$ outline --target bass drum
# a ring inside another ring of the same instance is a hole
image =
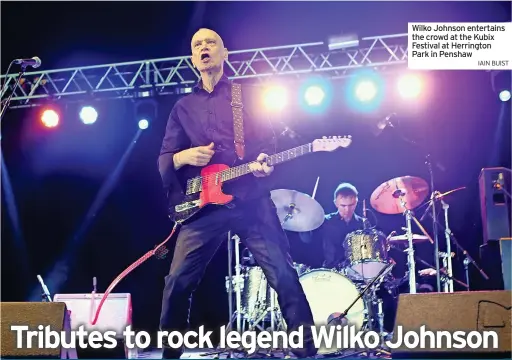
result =
[[[345,276],[333,270],[321,268],[309,271],[300,276],[299,280],[301,284],[311,309],[318,335],[321,326],[326,326],[326,330],[329,332],[329,327],[339,325],[339,322],[333,322],[328,326],[329,321],[343,313],[360,294],[355,284]],[[364,302],[360,297],[349,311],[346,318],[349,322],[341,325],[353,326],[356,332],[362,330],[365,323],[366,315],[366,307]],[[326,343],[318,349],[318,354],[331,354],[346,349],[343,347],[337,347],[334,342],[331,347],[326,347]]]

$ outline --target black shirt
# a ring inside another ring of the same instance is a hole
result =
[[[329,268],[338,266],[346,260],[344,245],[347,235],[354,231],[364,229],[364,223],[363,218],[355,214],[348,223],[343,219],[341,217],[338,212],[337,212],[326,215],[325,220],[320,229],[323,244],[325,261],[323,266]]]
[[[310,240],[306,240],[306,237],[313,237],[317,241],[322,241],[324,258],[323,267],[328,268],[334,268],[343,263],[346,259],[345,250],[343,246],[347,235],[351,232],[364,229],[364,225],[363,218],[355,214],[348,223],[343,219],[341,217],[337,211],[326,215],[324,222],[320,227],[308,235],[302,233],[301,236],[305,241],[309,242]]]
[[[245,148],[245,158],[241,161],[237,158],[234,145],[234,135],[233,112],[231,104],[231,81],[224,75],[210,94],[203,89],[201,81],[195,86],[192,93],[178,100],[170,113],[158,161],[159,169],[166,193],[173,192],[173,181],[178,179],[182,183],[184,179],[179,177],[192,167],[188,164],[176,171],[173,164],[173,154],[189,148],[208,145],[212,142],[215,144],[215,154],[208,165],[215,164],[224,164],[230,166],[254,161],[260,153],[272,154],[276,153],[276,140],[272,127],[268,118],[261,107],[262,96],[260,87],[244,85],[242,87],[243,116]],[[251,173],[229,183],[224,184],[224,192],[233,195],[238,198],[254,198],[262,195],[262,191],[270,193],[268,181],[262,178],[255,178]]]

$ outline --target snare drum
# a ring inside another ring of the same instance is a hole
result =
[[[334,270],[320,268],[308,271],[302,275],[299,279],[311,309],[315,325],[319,331],[321,326],[328,325],[329,321],[338,316],[345,311],[359,295],[358,289],[354,283],[345,276]],[[363,329],[366,319],[366,307],[364,301],[360,297],[349,311],[347,315],[348,326],[354,326],[356,332]],[[329,347],[323,346],[317,350],[319,354],[331,354],[344,349],[334,347]],[[335,326],[337,324],[333,322],[329,325]]]
[[[387,266],[388,262],[388,248],[384,234],[375,230],[358,230],[347,234],[344,244],[345,255],[347,259],[348,267],[353,270],[365,280],[372,279],[378,275],[381,270]]]

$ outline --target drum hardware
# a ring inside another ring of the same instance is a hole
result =
[[[448,207],[445,208],[444,204],[443,197],[459,190],[466,189],[462,187],[448,191],[442,194],[438,191],[434,191],[434,184],[432,167],[430,159],[430,155],[427,155],[425,164],[428,166],[430,177],[432,193],[429,201],[426,203],[429,205],[420,219],[422,221],[431,208],[431,217],[434,221],[432,226],[434,238],[434,250],[437,287],[437,291],[441,293],[441,279],[439,250],[438,231],[438,227],[439,223],[436,219],[436,201],[441,200],[445,215],[446,224],[448,224],[447,213]],[[444,292],[453,292],[453,281],[448,284],[444,283]],[[445,235],[447,243],[447,252],[451,253],[451,247],[449,235],[445,231]],[[452,271],[451,258],[448,270],[449,274],[452,274]]]
[[[408,247],[406,251],[408,255],[409,285],[411,295],[416,293],[416,274],[414,256],[413,238],[412,229],[412,220],[419,223],[412,213],[413,209],[420,205],[427,196],[429,189],[428,185],[423,179],[410,176],[405,176],[392,179],[378,186],[371,195],[371,205],[378,211],[385,214],[404,214],[406,222],[406,237],[408,241]]]
[[[439,253],[439,256],[442,256],[443,267],[446,269],[446,273],[447,277],[445,277],[444,284],[444,292],[449,293],[454,293],[453,280],[452,281],[453,275],[452,260],[451,251],[451,240],[449,234],[451,231],[449,227],[448,214],[449,205],[441,198],[441,202],[443,210],[444,210],[445,228],[446,250],[445,257]]]
[[[324,210],[318,202],[308,195],[294,190],[281,189],[271,190],[271,197],[276,207],[278,216],[281,222],[281,225],[285,230],[299,232],[309,232],[321,226],[325,218]]]
[[[457,283],[461,286],[467,289],[469,288],[468,284],[465,283],[459,280],[452,276],[450,278],[446,272],[445,268],[440,268],[441,274],[441,278],[443,279],[450,280]],[[416,260],[422,263],[429,268],[434,269],[434,266],[429,263],[418,257],[416,257]],[[441,257],[447,256],[447,253],[441,252],[440,255]],[[455,254],[454,255],[453,251],[451,257],[453,258]]]
[[[467,291],[470,291],[469,270],[469,264],[472,264],[485,280],[489,280],[488,275],[480,268],[476,262],[465,249],[461,246],[459,242],[451,230],[441,224],[434,218],[430,212],[429,216],[434,219],[433,221],[440,227],[445,234],[457,248],[460,252],[460,253],[464,254],[464,258],[463,262],[465,271],[466,282],[465,287]],[[437,274],[439,277],[441,276],[440,271],[438,271]],[[446,222],[446,216],[445,219]]]
[[[401,234],[403,235],[399,235],[391,236],[389,239],[390,242],[408,242],[408,239],[407,234]],[[424,235],[412,234],[413,243],[420,243],[430,239],[429,238],[429,237]]]
[[[356,298],[339,316],[335,317],[328,322],[328,325],[334,322],[340,322],[341,324],[348,325],[347,315],[353,306],[371,289],[372,289],[368,298],[367,302],[376,304],[378,308],[377,312],[378,328],[378,332],[380,336],[380,348],[372,349],[359,350],[346,355],[337,357],[338,358],[345,358],[360,354],[367,353],[368,357],[370,357],[369,353],[391,355],[388,351],[384,349],[386,335],[384,331],[384,315],[382,305],[382,300],[376,298],[376,291],[383,279],[392,269],[396,263],[392,260],[383,268],[382,268],[378,274],[360,291]],[[370,330],[374,329],[372,324],[374,319],[369,318]],[[379,279],[379,285],[375,285]]]
[[[241,268],[239,258],[240,255],[239,250],[240,238],[236,234],[231,237],[231,230],[228,233],[227,245],[228,249],[228,277],[226,277],[226,286],[228,294],[228,299],[229,321],[226,327],[226,332],[232,331],[233,324],[236,320],[236,331],[241,332],[242,313],[241,310],[241,287],[243,287],[243,283],[241,275]],[[226,358],[233,358],[234,352],[243,353],[245,352],[241,349],[218,349],[218,350],[198,355],[201,356],[214,356],[218,358],[220,355],[226,353]],[[233,259],[232,251],[232,239],[235,243],[235,275],[233,278],[232,269],[232,257]],[[232,295],[234,291],[236,299],[236,312],[233,308],[233,302]]]
[[[388,247],[384,234],[373,229],[366,229],[364,230],[357,230],[352,232],[347,235],[343,244],[347,261],[347,267],[351,268],[354,272],[360,275],[362,279],[366,281],[372,279],[377,276],[380,270],[386,267],[388,263],[387,259]]]

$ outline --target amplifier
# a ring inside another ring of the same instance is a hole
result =
[[[123,333],[126,327],[132,324],[132,307],[131,294],[127,293],[121,293],[109,294],[102,306],[98,319],[95,325],[91,325],[94,318],[103,294],[99,293],[89,293],[87,294],[57,294],[53,297],[55,302],[62,302],[66,304],[67,308],[70,312],[71,328],[76,331],[80,326],[84,326],[84,330],[89,331],[98,331],[102,332],[109,331],[115,331],[118,343],[123,343],[124,348],[123,355],[119,354],[120,357],[132,358],[135,349],[129,349],[124,346],[124,342],[119,341],[123,339]],[[87,358],[92,358],[97,356],[104,357],[98,351],[93,350],[96,354],[87,353]],[[78,348],[79,357],[83,359],[81,352]]]
[[[505,193],[497,185],[497,181],[503,181],[503,187],[510,188],[509,174],[507,169],[502,167],[494,168],[483,168],[479,176],[479,180],[480,202],[484,244],[490,241],[498,241],[502,238],[510,237],[510,218],[508,206],[510,202]]]
[[[28,348],[25,340],[20,349],[17,345],[18,341],[15,331],[11,330],[11,326],[28,326],[28,330],[33,331],[38,331],[41,325],[45,327],[49,326],[52,331],[64,332],[66,335],[66,342],[70,343],[71,330],[70,327],[69,314],[64,303],[52,302],[2,302],[0,305],[1,321],[0,326],[1,331],[0,352],[1,358],[46,358],[77,359],[77,354],[75,350],[60,346],[56,347],[38,348],[38,344],[37,340],[32,340],[32,346]]]

